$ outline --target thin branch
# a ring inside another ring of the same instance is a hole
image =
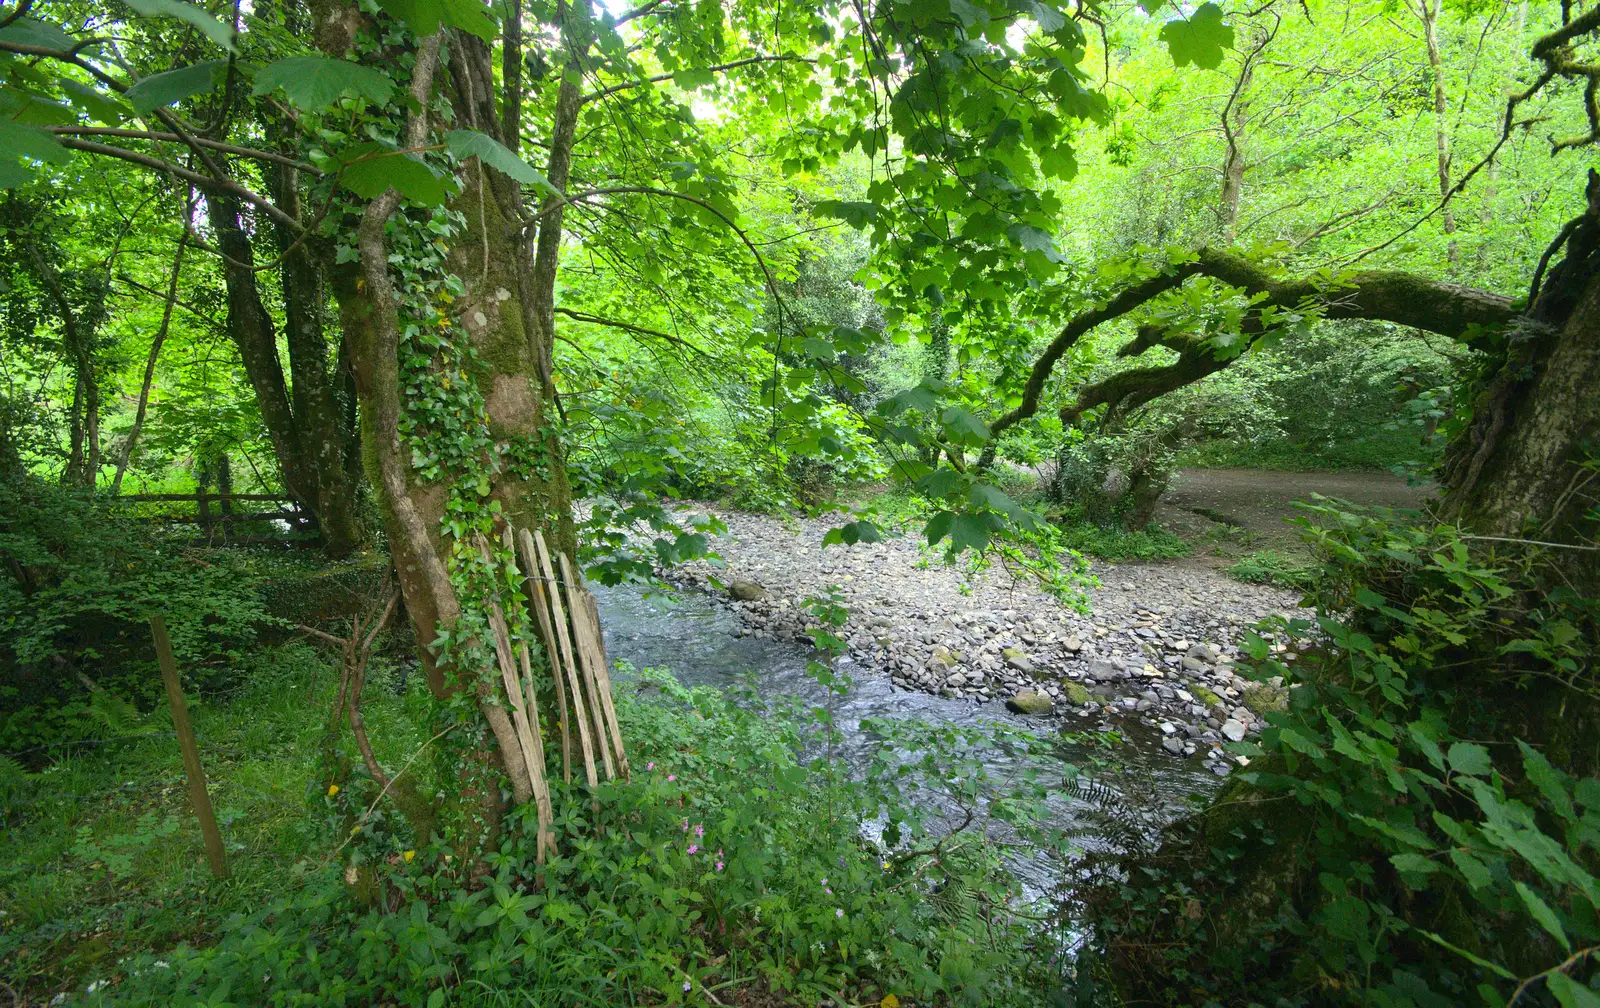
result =
[[[621,321],[589,314],[558,306],[553,311],[579,321],[622,330],[636,334],[660,339],[677,345],[708,359],[715,359],[713,355],[683,338],[665,332]]]
[[[727,63],[699,69],[705,72],[722,72],[750,65],[773,62],[796,62],[814,64],[815,59],[795,55],[779,54],[750,57]],[[623,82],[591,93],[582,97],[581,102],[585,104],[606,98],[615,93],[652,83],[665,82],[677,75],[673,73],[663,73],[646,78]]]
[[[182,142],[183,138],[174,133],[135,130],[109,127],[47,126],[38,127],[47,132],[60,136],[102,136],[172,142]],[[258,150],[199,137],[194,137],[192,143],[228,154],[266,161],[297,169],[306,173],[319,176],[324,173],[312,164],[272,152]]]

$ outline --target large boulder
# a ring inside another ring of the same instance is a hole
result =
[[[746,601],[760,600],[766,596],[766,590],[759,584],[751,581],[735,579],[729,582],[728,587],[730,595],[737,600]]]
[[[1034,691],[1024,691],[1016,694],[1006,702],[1008,708],[1017,713],[1034,716],[1041,716],[1051,713],[1053,709],[1053,703],[1047,695]]]

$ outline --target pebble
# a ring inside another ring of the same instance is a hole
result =
[[[1211,750],[1225,738],[1237,742],[1261,729],[1261,713],[1248,708],[1243,688],[1253,684],[1234,673],[1237,637],[1268,615],[1305,616],[1295,593],[1233,581],[1217,570],[1181,564],[1092,565],[1098,585],[1087,588],[1088,616],[1058,601],[1024,578],[1014,578],[998,564],[979,572],[929,556],[916,532],[871,543],[823,548],[824,533],[848,519],[840,516],[787,521],[738,511],[718,511],[730,534],[712,541],[726,568],[700,561],[671,568],[664,576],[683,586],[703,589],[737,614],[747,635],[781,639],[804,636],[812,629],[804,601],[837,585],[850,615],[840,633],[863,672],[884,674],[899,688],[984,702],[1002,696],[1014,710],[1025,697],[1034,717],[1059,719],[1082,731],[1085,713],[1099,713],[1107,731],[1119,720],[1144,722],[1173,757],[1195,757],[1204,747],[1206,765],[1221,776],[1243,761]],[[729,589],[712,591],[713,576]],[[1279,641],[1280,658],[1291,654]]]

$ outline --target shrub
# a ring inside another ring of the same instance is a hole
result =
[[[1057,945],[1009,907],[1020,891],[983,835],[984,823],[1013,820],[1020,836],[1053,842],[1032,825],[1046,808],[1044,787],[999,788],[984,772],[983,750],[999,745],[1014,753],[1046,753],[1047,742],[1022,735],[899,723],[872,726],[882,741],[866,781],[856,782],[826,760],[808,766],[797,759],[812,730],[792,710],[766,709],[710,689],[686,690],[667,675],[646,672],[635,688],[620,688],[617,707],[629,738],[634,780],[601,785],[595,814],[581,795],[563,794],[556,803],[562,855],[542,867],[534,862],[532,822],[507,832],[482,881],[470,884],[443,846],[412,852],[399,847],[368,863],[392,912],[365,908],[347,891],[337,866],[313,873],[302,893],[231,920],[215,946],[136,956],[80,1001],[86,1004],[416,1004],[420,1005],[712,1003],[725,1003],[742,988],[811,1003],[826,999],[876,1003],[888,995],[918,1003],[1034,1005],[1059,977],[1049,960]],[[970,830],[938,842],[930,818],[906,803],[925,792],[973,801],[987,791],[991,805]],[[887,851],[863,837],[861,823],[880,812],[895,835]]]
[[[1299,559],[1279,551],[1267,549],[1255,551],[1243,557],[1227,568],[1227,573],[1238,580],[1299,590],[1310,589],[1317,573],[1315,566],[1306,560]]]

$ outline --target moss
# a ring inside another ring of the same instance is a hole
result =
[[[1194,686],[1191,691],[1196,698],[1208,708],[1217,706],[1222,702],[1219,696],[1204,686]]]
[[[1068,682],[1063,685],[1063,692],[1068,702],[1075,706],[1082,706],[1089,703],[1091,698],[1088,690],[1081,684],[1074,682]]]
[[[1285,710],[1287,706],[1288,694],[1286,689],[1263,683],[1254,683],[1242,690],[1241,697],[1243,704],[1253,711],[1263,714]]]

